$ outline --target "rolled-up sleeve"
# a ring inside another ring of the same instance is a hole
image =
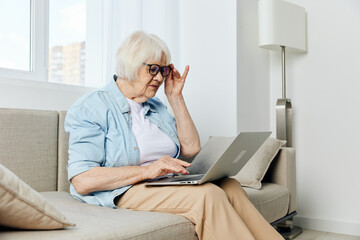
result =
[[[65,121],[65,130],[69,136],[69,159],[67,167],[68,173],[68,180],[71,180],[75,176],[91,169],[95,167],[103,166],[105,159],[105,150],[104,146],[105,142],[105,127],[102,122],[98,121],[99,117],[99,113],[95,112],[89,107],[82,105],[78,105],[72,107],[68,112]]]

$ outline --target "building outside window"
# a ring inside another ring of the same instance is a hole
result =
[[[60,1],[56,0],[51,0],[49,3],[49,46],[48,69],[48,81],[52,82],[79,85],[85,85],[85,68],[86,64],[85,60],[86,48],[86,0],[64,0]]]
[[[68,84],[83,85],[85,84],[85,41],[71,44],[64,46],[54,46],[49,49],[49,63],[48,78],[50,82],[64,83]]]

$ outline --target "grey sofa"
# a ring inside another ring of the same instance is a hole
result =
[[[84,204],[73,199],[68,192],[69,186],[66,169],[68,156],[67,152],[68,146],[68,139],[63,127],[66,112],[34,110],[6,109],[0,109],[0,163],[12,171],[33,188],[38,191],[54,205],[71,222],[77,225],[60,230],[42,231],[32,231],[11,229],[0,227],[0,239],[147,239],[197,239],[193,224],[185,218],[176,215],[161,213],[132,211],[124,209],[114,209]],[[256,207],[269,223],[276,224],[294,216],[296,212],[295,165],[295,152],[293,148],[282,148],[271,165],[267,173],[261,190],[245,188],[250,199]]]

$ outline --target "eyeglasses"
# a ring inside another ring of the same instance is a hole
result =
[[[159,72],[160,71],[162,76],[165,77],[166,77],[170,74],[171,70],[170,66],[164,66],[162,67],[156,64],[151,64],[143,63],[144,65],[149,66],[149,73],[154,76],[156,76]]]

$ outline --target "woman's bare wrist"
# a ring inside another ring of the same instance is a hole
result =
[[[180,101],[184,102],[184,99],[182,94],[178,94],[180,95],[175,95],[167,96],[167,98],[170,104],[175,104],[180,102]]]
[[[145,166],[139,166],[140,172],[139,177],[140,175],[140,181],[147,179],[149,179],[149,167],[148,167],[149,165]]]

